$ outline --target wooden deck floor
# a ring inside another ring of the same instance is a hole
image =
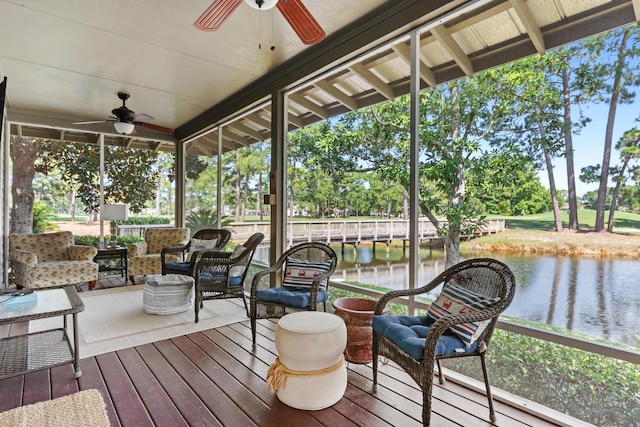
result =
[[[82,376],[75,380],[71,364],[0,380],[0,411],[59,397],[90,388],[98,389],[104,398],[112,426],[178,426],[182,425],[269,426],[416,426],[421,425],[421,394],[412,380],[402,371],[391,365],[382,366],[378,393],[371,392],[371,366],[350,364],[348,370],[348,385],[344,398],[330,408],[318,411],[305,411],[293,409],[281,403],[267,388],[264,380],[269,365],[274,361],[276,354],[274,339],[275,322],[270,320],[259,321],[259,345],[254,355],[251,351],[250,327],[248,321],[123,350],[81,359]],[[445,386],[435,386],[432,424],[440,426],[490,426],[485,396],[449,381]],[[496,401],[499,426],[536,426],[555,425]],[[0,326],[0,337],[27,332],[27,324]]]

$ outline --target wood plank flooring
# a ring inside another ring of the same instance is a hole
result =
[[[252,354],[250,326],[247,321],[127,349],[81,359],[82,376],[75,380],[71,364],[0,380],[0,411],[59,397],[90,388],[99,389],[106,403],[108,415],[112,426],[295,426],[420,426],[422,396],[415,384],[403,371],[390,364],[381,365],[380,384],[376,393],[372,393],[372,374],[370,365],[348,364],[348,388],[343,399],[331,407],[318,411],[303,411],[288,407],[267,389],[264,379],[269,365],[275,360],[276,350],[274,339],[275,321],[263,320],[259,322],[258,348]],[[498,420],[496,424],[489,423],[485,394],[476,393],[450,381],[444,386],[435,385],[432,426],[538,426],[555,425],[497,401]],[[0,336],[27,333],[26,324],[0,326]]]

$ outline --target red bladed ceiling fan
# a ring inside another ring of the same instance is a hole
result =
[[[272,9],[275,5],[288,22],[304,44],[310,45],[320,42],[326,35],[324,31],[303,4],[298,0],[216,0],[198,19],[194,24],[195,27],[204,31],[216,31],[237,8],[243,1],[253,8],[261,10]]]
[[[97,113],[92,113],[110,118],[105,120],[77,122],[72,124],[113,123],[117,133],[127,135],[136,135],[135,126],[139,126],[166,133],[173,134],[174,130],[169,128],[149,123],[146,122],[154,118],[147,114],[138,114],[126,107],[126,101],[131,96],[123,92],[118,92],[117,97],[122,100],[122,106],[116,108],[111,111],[112,115]]]

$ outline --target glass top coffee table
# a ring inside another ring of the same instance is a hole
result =
[[[84,310],[84,305],[73,285],[59,288],[47,288],[34,290],[36,297],[34,301],[15,303],[0,303],[0,325],[15,323],[59,316],[63,316],[63,327],[0,339],[0,379],[61,365],[73,362],[76,379],[82,375],[79,368],[77,314]],[[70,341],[67,319],[68,314],[72,314],[73,347]],[[11,298],[11,294],[0,294],[0,301],[4,302]]]

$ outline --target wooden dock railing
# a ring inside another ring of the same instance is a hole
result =
[[[293,238],[293,242],[318,241],[328,243],[341,243],[358,244],[363,241],[382,242],[387,242],[403,240],[410,240],[409,222],[405,220],[338,220],[336,221],[295,221],[288,224],[287,235]],[[243,222],[243,223],[230,223],[234,240],[244,240],[256,232],[262,232],[265,236],[263,243],[269,242],[270,222]],[[172,225],[165,224],[161,225],[122,225],[118,227],[120,235],[130,235],[142,237],[144,229],[154,227],[171,227]],[[436,229],[431,222],[426,219],[420,219],[418,229],[418,239],[423,240],[438,238]],[[485,226],[475,234],[477,235],[495,234],[505,230],[505,219],[494,219],[485,221]]]

